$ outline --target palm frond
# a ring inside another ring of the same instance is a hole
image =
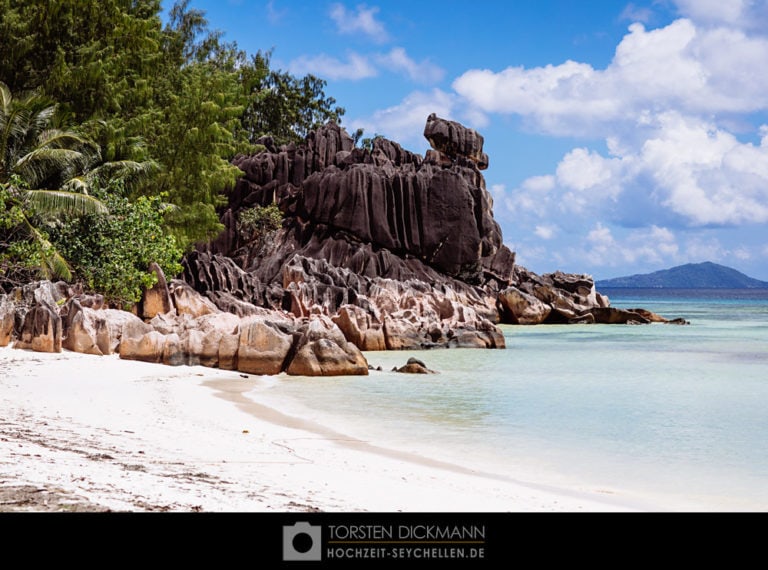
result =
[[[51,129],[40,130],[37,142],[38,146],[44,146],[52,148],[92,148],[97,150],[97,146],[91,141],[77,133],[71,130]]]
[[[153,160],[148,160],[139,162],[131,160],[120,160],[103,163],[88,173],[87,179],[104,181],[117,179],[129,181],[142,182],[161,170],[160,164]]]
[[[62,185],[60,189],[61,191],[70,192],[88,195],[91,185],[88,175],[71,178]]]
[[[90,160],[77,150],[61,148],[48,148],[44,147],[35,149],[21,157],[11,168],[11,172],[19,175],[33,188],[42,184],[51,176],[59,176],[65,179],[72,177],[75,173],[82,170]]]
[[[24,221],[24,225],[34,241],[37,243],[41,261],[41,263],[38,269],[39,275],[42,279],[50,279],[54,277],[59,277],[67,281],[72,280],[72,274],[67,262],[51,242],[35,227],[34,227],[25,216]]]
[[[13,100],[12,94],[10,88],[4,82],[0,81],[0,113],[6,114],[8,109],[9,109]]]
[[[109,209],[100,201],[94,197],[79,193],[56,190],[29,190],[25,192],[25,199],[30,206],[37,212],[41,214],[53,214],[64,213],[74,215],[99,214],[107,214]]]
[[[52,277],[58,277],[66,281],[70,281],[72,278],[71,270],[67,262],[55,248],[51,245],[51,249],[44,252],[42,257],[43,265],[46,269],[49,275],[48,280]]]

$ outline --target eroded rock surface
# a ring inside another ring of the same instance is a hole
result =
[[[686,322],[670,321],[642,309],[622,310],[611,307],[608,299],[596,291],[591,276],[560,273],[538,275],[515,264],[515,254],[504,245],[500,228],[493,216],[493,201],[481,172],[490,165],[480,133],[432,114],[427,119],[423,134],[431,146],[424,157],[378,136],[369,148],[357,148],[347,132],[333,122],[310,133],[302,144],[276,146],[270,137],[261,138],[264,151],[232,161],[245,173],[227,193],[228,203],[221,213],[224,232],[185,257],[183,275],[167,281],[158,265],[148,268],[157,275],[157,284],[145,293],[134,314],[105,308],[103,297],[85,294],[62,283],[38,282],[0,296],[0,344],[41,351],[73,350],[93,354],[119,354],[123,358],[178,365],[201,365],[256,374],[344,375],[369,373],[362,351],[440,348],[505,348],[505,340],[498,324]],[[276,204],[283,215],[282,228],[267,235],[241,234],[237,221],[244,210]],[[419,372],[420,364],[411,362],[404,371]]]

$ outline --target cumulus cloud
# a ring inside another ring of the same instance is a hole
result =
[[[525,259],[561,263],[575,270],[591,267],[636,268],[709,260],[746,262],[766,257],[768,250],[749,229],[768,223],[768,126],[755,126],[754,119],[768,113],[768,75],[763,70],[768,57],[768,0],[672,0],[684,17],[657,29],[645,28],[652,16],[629,3],[621,16],[633,22],[615,50],[612,61],[602,70],[575,60],[534,67],[511,66],[501,70],[471,69],[455,79],[452,86],[459,97],[455,108],[474,108],[479,115],[513,115],[521,118],[525,129],[554,136],[575,136],[581,140],[580,146],[564,153],[551,171],[505,187],[496,199],[496,208],[515,224],[504,232],[514,239]],[[583,142],[603,140],[605,146]],[[711,232],[728,227],[728,234]]]
[[[739,29],[736,22],[761,2],[724,2],[711,17],[721,24],[705,26],[686,18],[650,31],[640,24],[633,24],[616,49],[612,62],[603,71],[575,61],[535,68],[510,67],[501,71],[469,70],[452,84],[459,95],[482,112],[521,115],[530,126],[551,134],[605,139],[607,153],[580,146],[565,154],[550,174],[527,179],[506,195],[502,205],[521,216],[521,221],[532,234],[544,239],[540,228],[549,226],[554,215],[565,231],[574,231],[581,225],[599,220],[605,223],[593,237],[602,237],[605,248],[609,245],[607,225],[629,228],[648,227],[651,223],[675,229],[768,223],[768,127],[740,133],[744,141],[729,130],[734,118],[768,110],[768,75],[762,71],[768,56],[768,38]],[[677,2],[694,17],[700,2]]]
[[[552,134],[586,136],[607,135],[619,125],[635,122],[644,113],[667,109],[684,108],[693,113],[750,112],[768,107],[768,74],[762,73],[762,62],[768,61],[768,38],[748,35],[735,27],[700,28],[689,19],[680,19],[663,28],[648,30],[640,23],[634,23],[616,49],[612,62],[603,70],[595,69],[589,64],[572,61],[535,68],[510,67],[497,72],[486,69],[470,69],[453,81],[453,89],[481,111],[521,115],[533,127]]]
[[[324,54],[298,57],[289,63],[289,71],[294,74],[299,75],[310,73],[327,79],[360,80],[378,76],[382,70],[403,75],[416,83],[427,84],[433,84],[439,82],[444,74],[444,70],[427,59],[416,61],[409,56],[404,48],[396,47],[386,53],[381,53],[370,55],[364,55],[354,52],[348,53],[346,61]]]
[[[309,74],[335,80],[341,79],[358,80],[376,76],[378,72],[376,68],[367,57],[354,53],[348,55],[347,61],[343,61],[325,54],[321,54],[314,56],[302,56],[291,61],[288,67],[291,73],[299,76]]]
[[[764,0],[673,0],[681,14],[705,25],[719,26],[724,25],[754,30],[764,30],[768,21],[768,2]]]
[[[759,145],[740,141],[733,135],[706,121],[669,111],[653,118],[652,125],[645,125],[649,135],[643,140],[614,142],[613,149],[621,154],[606,157],[593,150],[578,148],[567,153],[558,164],[554,175],[531,177],[511,192],[505,203],[512,210],[538,217],[533,222],[539,224],[552,214],[567,215],[574,225],[595,216],[620,225],[631,226],[640,224],[644,220],[662,220],[679,227],[721,226],[768,223],[768,137],[764,135]]]
[[[584,259],[589,265],[597,267],[632,265],[641,263],[656,264],[668,264],[680,259],[679,255],[680,249],[674,233],[667,228],[656,226],[631,231],[620,238],[615,237],[613,231],[599,222],[588,233],[579,247],[571,249],[571,254]]]
[[[408,56],[405,49],[401,47],[395,47],[389,52],[376,57],[379,64],[393,71],[400,73],[404,73],[413,81],[419,83],[432,84],[440,81],[444,75],[444,70],[427,59],[417,62]]]
[[[398,105],[377,111],[369,117],[358,118],[350,121],[351,129],[363,128],[368,135],[379,134],[403,144],[407,148],[409,144],[417,153],[420,147],[426,144],[423,133],[427,117],[433,112],[444,118],[451,119],[456,97],[437,88],[430,91],[417,91],[410,94]]]
[[[375,18],[379,10],[378,6],[369,8],[364,5],[358,5],[353,12],[349,10],[342,4],[336,3],[331,6],[330,15],[335,23],[339,33],[349,35],[357,35],[361,34],[377,43],[384,43],[389,40],[389,36],[383,24]]]

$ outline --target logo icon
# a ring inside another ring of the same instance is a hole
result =
[[[290,526],[283,526],[283,561],[322,561],[322,556],[321,544],[322,528],[320,525],[312,525],[306,522],[298,522]]]

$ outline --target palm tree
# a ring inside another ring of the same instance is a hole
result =
[[[14,230],[20,231],[35,244],[40,260],[40,276],[44,278],[60,277],[68,281],[72,276],[67,263],[35,223],[45,218],[98,213],[107,213],[107,208],[97,199],[88,194],[89,189],[99,180],[149,172],[156,167],[152,161],[141,163],[129,161],[102,162],[99,146],[74,131],[56,127],[56,105],[37,93],[31,93],[15,99],[7,85],[0,81],[0,189],[5,191],[6,212],[13,210]]]

